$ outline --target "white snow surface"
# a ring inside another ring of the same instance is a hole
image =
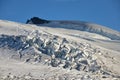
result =
[[[112,30],[102,26],[95,24],[83,22],[73,21],[54,21],[48,24],[37,25],[31,24],[24,24],[8,21],[0,20],[0,80],[115,80],[113,79],[118,80],[120,79],[120,68],[119,70],[120,62],[120,32]]]

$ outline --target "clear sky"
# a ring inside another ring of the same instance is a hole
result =
[[[120,31],[120,0],[0,0],[0,19],[16,21],[16,22],[20,22],[25,23],[27,19],[28,19],[34,16],[46,19],[53,20],[73,20],[86,21],[95,23],[109,27],[116,30]]]

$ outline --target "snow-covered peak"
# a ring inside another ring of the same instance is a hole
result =
[[[102,26],[97,24],[81,21],[54,21],[56,20],[52,21],[53,20],[50,21],[38,18],[37,19],[35,18],[30,18],[32,19],[28,21],[28,25],[30,23],[31,24],[35,24],[39,26],[45,26],[57,28],[62,28],[76,30],[84,31],[92,33],[95,33],[109,38],[113,40],[120,40],[120,32],[113,30],[104,26]]]
[[[62,28],[76,30],[84,31],[92,33],[95,33],[109,38],[113,40],[120,40],[120,32],[113,30],[104,26],[99,25],[97,24],[85,22],[79,21],[54,21],[52,22],[47,24],[43,24],[43,25],[51,27]]]

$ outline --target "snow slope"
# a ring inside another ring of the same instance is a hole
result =
[[[93,33],[96,33],[109,38],[113,40],[120,40],[120,32],[113,30],[104,26],[99,25],[92,23],[85,22],[81,21],[51,21],[50,23],[44,24],[42,24],[50,27],[64,28],[68,29],[85,31]]]
[[[16,80],[23,80],[27,79],[30,80],[36,79],[41,80],[41,79],[52,80],[67,80],[65,79],[72,80],[102,80],[106,79],[111,80],[115,79],[118,80],[120,79],[120,72],[119,68],[120,64],[120,32],[115,31],[95,24],[83,22],[67,21],[53,21],[49,23],[45,24],[38,24],[38,26],[33,24],[24,24],[8,21],[0,20],[0,74],[0,79],[3,80],[9,79]]]

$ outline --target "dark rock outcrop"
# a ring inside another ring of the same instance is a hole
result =
[[[26,22],[26,24],[40,24],[49,23],[50,21],[36,17],[31,18],[29,21],[29,18]]]

